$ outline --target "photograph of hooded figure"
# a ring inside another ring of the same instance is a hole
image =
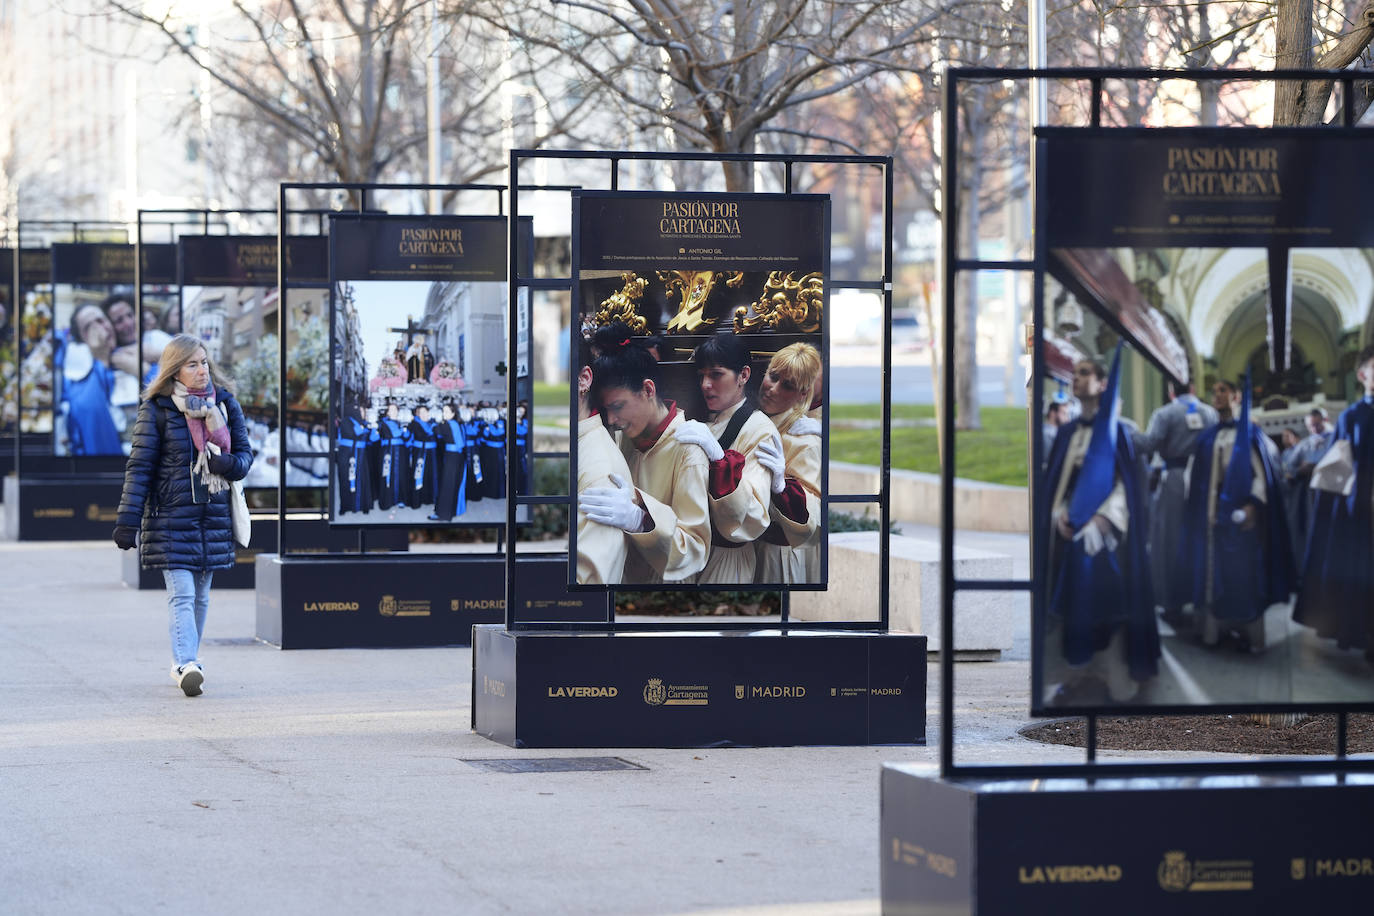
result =
[[[1293,569],[1275,445],[1250,418],[1251,397],[1248,377],[1242,387],[1223,379],[1213,385],[1213,403],[1220,420],[1198,437],[1176,568],[1197,616],[1196,626],[1203,647],[1216,648],[1227,637],[1239,651],[1262,651],[1265,647],[1264,611],[1271,605],[1289,600],[1293,585]]]
[[[394,401],[386,405],[386,414],[380,418],[376,432],[378,436],[377,503],[380,509],[389,509],[396,506],[404,506],[409,495],[408,473],[409,465],[408,457],[409,435],[407,425],[401,422],[398,408]]]
[[[443,418],[434,425],[437,443],[438,475],[435,511],[428,518],[433,521],[447,521],[466,512],[466,492],[468,444],[460,422],[451,403],[445,402],[441,409]]]
[[[1148,516],[1143,469],[1130,434],[1119,418],[1117,401],[1121,356],[1119,346],[1109,374],[1096,360],[1081,360],[1075,367],[1072,392],[1083,408],[1078,419],[1060,427],[1047,463],[1045,481],[1052,494],[1041,528],[1049,536],[1045,662],[1046,702],[1052,705],[1095,705],[1106,702],[1125,703],[1135,699],[1142,684],[1157,675],[1160,650],[1146,547]]]
[[[591,520],[625,531],[632,547],[625,566],[624,581],[637,583],[684,582],[699,573],[706,564],[711,542],[707,489],[709,462],[701,446],[678,440],[677,433],[688,420],[674,401],[665,401],[660,392],[659,365],[642,339],[635,338],[626,326],[616,321],[597,330],[592,345],[599,354],[592,363],[592,397],[616,435],[632,479],[610,475],[610,486],[592,487],[579,494],[577,509]]]
[[[1338,418],[1333,443],[1313,471],[1311,487],[1316,496],[1303,569],[1303,582],[1292,617],[1299,623],[1315,629],[1318,636],[1333,639],[1339,648],[1362,649],[1365,660],[1374,666],[1374,345],[1361,349],[1356,358],[1356,376],[1364,395],[1345,409]]]
[[[1162,609],[1161,618],[1176,629],[1188,625],[1181,609],[1187,594],[1172,573],[1172,560],[1177,555],[1179,536],[1187,494],[1188,469],[1200,434],[1218,422],[1217,410],[1197,398],[1190,385],[1184,393],[1176,396],[1172,384],[1168,386],[1170,401],[1153,412],[1145,430],[1136,437],[1137,451],[1147,461],[1156,454],[1163,465],[1150,501],[1149,552],[1151,560],[1155,604]]]
[[[483,496],[494,499],[504,499],[506,490],[506,423],[504,417],[499,413],[497,408],[487,404],[478,410],[483,422],[481,434],[480,456]]]
[[[361,420],[361,410],[355,409],[339,421],[334,444],[337,501],[339,514],[350,513],[368,513],[374,505],[374,495],[372,489],[373,476],[370,445],[377,441],[378,433]]]
[[[434,504],[437,494],[437,440],[434,424],[431,420],[429,406],[422,404],[416,408],[414,418],[409,425],[410,445],[409,483],[411,496],[406,503],[413,508]]]
[[[1336,431],[1323,407],[1315,407],[1309,410],[1304,420],[1305,432],[1292,447],[1281,454],[1281,466],[1285,489],[1285,499],[1290,537],[1293,547],[1293,558],[1300,574],[1318,491],[1311,487],[1313,472],[1335,441]]]

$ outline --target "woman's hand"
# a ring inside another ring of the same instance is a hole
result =
[[[135,528],[128,526],[117,526],[113,532],[113,539],[116,545],[122,550],[127,550],[132,549],[136,546],[137,532]]]
[[[231,455],[226,453],[211,453],[207,459],[207,464],[210,471],[219,476],[224,477],[235,468],[235,463]]]

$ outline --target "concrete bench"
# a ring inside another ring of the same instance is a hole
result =
[[[811,621],[878,620],[878,533],[871,531],[832,534],[829,539],[829,589],[824,592],[792,592],[790,599],[790,617]],[[895,535],[890,538],[889,626],[893,631],[919,633],[928,636],[928,650],[934,652],[942,648],[939,607],[940,551],[938,542]],[[956,605],[955,651],[958,657],[968,659],[996,659],[1013,646],[1014,614],[1008,609],[1008,596],[999,592],[960,592]],[[955,546],[956,578],[1012,579],[1013,558],[994,553]]]

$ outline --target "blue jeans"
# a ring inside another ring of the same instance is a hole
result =
[[[168,594],[168,603],[170,614],[169,629],[174,662],[178,667],[197,660],[199,646],[205,622],[212,576],[212,570],[195,571],[184,569],[170,569],[162,571]]]

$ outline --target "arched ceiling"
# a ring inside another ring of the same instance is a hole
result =
[[[1235,330],[1227,327],[1229,318],[1257,297],[1267,297],[1268,279],[1266,249],[1253,248],[1234,249],[1168,249],[1158,253],[1167,273],[1158,280],[1167,308],[1184,318],[1195,344],[1206,357]],[[1374,299],[1374,252],[1363,249],[1305,249],[1293,249],[1291,256],[1295,310],[1309,305],[1325,323],[1339,321],[1339,328],[1329,328],[1334,335],[1359,328],[1365,323]]]

